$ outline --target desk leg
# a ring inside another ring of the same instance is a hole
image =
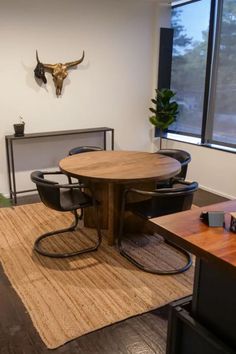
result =
[[[14,204],[17,204],[17,200],[16,187],[15,170],[14,155],[13,147],[13,143],[11,139],[10,144],[10,156],[11,160],[12,174],[13,191],[13,196]]]
[[[11,165],[9,149],[9,143],[8,139],[5,139],[6,150],[7,164],[8,177],[9,189],[9,194],[11,201],[13,198],[12,188],[11,173]]]
[[[103,147],[105,151],[107,148],[106,135],[106,131],[104,131],[103,134]]]
[[[112,129],[111,134],[111,150],[114,150],[114,129]]]

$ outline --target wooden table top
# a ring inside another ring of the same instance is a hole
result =
[[[236,233],[229,232],[230,222],[230,217],[229,213],[236,211],[236,200],[206,206],[204,207],[165,216],[154,218],[150,221],[154,227],[154,229],[168,239],[183,247],[190,252],[201,258],[218,264],[231,271],[236,275]],[[209,227],[200,220],[200,215],[202,211],[225,211],[225,228],[221,227]]]
[[[158,154],[153,153],[130,151],[97,151],[95,152],[90,152],[67,157],[60,161],[59,165],[61,170],[70,176],[77,177],[89,178],[90,180],[122,183],[135,181],[164,180],[172,177],[179,173],[181,169],[180,163],[175,159]]]

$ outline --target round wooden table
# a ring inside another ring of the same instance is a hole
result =
[[[59,166],[62,171],[66,174],[92,184],[96,193],[96,198],[101,202],[102,212],[102,227],[108,227],[108,240],[109,244],[113,244],[116,236],[118,232],[120,204],[122,191],[124,187],[138,184],[142,183],[144,187],[147,182],[151,182],[168,179],[179,173],[181,169],[180,163],[175,159],[159,154],[143,152],[129,151],[95,151],[71,156],[67,157],[60,161]]]

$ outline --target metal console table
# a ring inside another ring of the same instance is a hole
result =
[[[16,188],[15,162],[14,159],[14,141],[25,139],[32,139],[53,137],[71,135],[87,134],[96,133],[103,133],[103,147],[105,151],[107,147],[107,133],[111,133],[111,149],[114,150],[114,129],[106,127],[100,127],[94,128],[71,130],[56,131],[26,134],[23,136],[17,137],[13,135],[5,135],[6,153],[7,161],[8,177],[10,197],[16,205],[17,203],[17,194],[31,192],[36,189],[33,189],[17,191]]]

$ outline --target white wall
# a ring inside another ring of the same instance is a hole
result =
[[[169,1],[161,0],[159,5],[153,0],[50,0],[46,1],[26,0],[0,0],[0,43],[1,61],[0,72],[1,78],[0,123],[0,192],[8,193],[4,136],[13,133],[13,125],[20,114],[24,117],[26,124],[26,133],[55,130],[76,129],[89,127],[108,126],[115,128],[115,149],[150,150],[153,134],[153,130],[148,121],[150,101],[156,86],[159,38],[159,26],[169,26]],[[203,188],[230,197],[236,197],[236,156],[232,154],[168,140],[167,146],[186,149],[193,155],[188,177],[197,180]],[[75,138],[65,139],[49,139],[43,142],[28,141],[16,144],[17,164],[17,180],[18,188],[28,188],[30,183],[28,170],[57,165],[59,159],[66,155],[69,148],[79,144],[101,144],[100,136],[88,139],[84,136],[79,141]],[[78,59],[85,49],[85,61],[75,69],[71,69],[65,82],[62,96],[57,99],[51,75],[47,74],[48,84],[40,87],[34,79],[33,71],[36,65],[35,50],[38,49],[41,61],[49,63],[64,62]]]
[[[150,150],[150,126],[148,122],[150,99],[156,86],[156,65],[158,54],[159,25],[160,13],[156,2],[147,0],[49,0],[45,1],[27,0],[0,1],[1,9],[0,13],[1,95],[0,114],[1,118],[0,133],[0,155],[1,165],[0,192],[8,193],[4,139],[5,134],[13,134],[13,126],[19,115],[23,116],[26,124],[26,133],[59,130],[106,126],[115,128],[115,149]],[[47,157],[51,164],[57,165],[58,158],[54,158],[55,152],[59,149],[60,141],[55,146],[53,141],[42,144],[26,141],[16,146],[18,157],[18,188],[27,188],[30,184],[29,173],[24,170],[46,167]],[[48,84],[40,86],[34,78],[33,71],[36,65],[35,50],[38,49],[40,60],[45,63],[67,62],[80,58],[83,50],[85,50],[85,61],[75,69],[71,69],[65,82],[62,97],[56,97],[55,90],[51,75],[47,74]],[[78,142],[68,140],[64,153]],[[97,143],[98,137],[89,143]]]

